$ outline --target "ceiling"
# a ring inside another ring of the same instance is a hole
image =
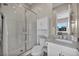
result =
[[[27,6],[32,7],[43,4],[49,4],[47,3],[26,3]],[[64,3],[52,3],[54,9],[54,7],[57,7],[63,4]],[[50,4],[51,4],[51,3],[50,2]]]
[[[27,3],[24,5],[30,6],[28,7],[32,9],[31,10],[38,14],[38,15],[40,18],[46,16],[50,15],[52,12],[52,8],[54,7],[58,7],[58,6],[63,4],[61,3]]]

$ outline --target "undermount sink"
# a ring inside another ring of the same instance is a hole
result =
[[[68,40],[62,39],[56,39],[57,41],[62,42],[68,43],[72,44],[73,42]]]

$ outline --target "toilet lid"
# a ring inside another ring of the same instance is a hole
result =
[[[37,56],[35,55],[40,55],[43,51],[41,46],[36,46],[32,48],[31,54]]]
[[[38,52],[42,50],[42,47],[40,46],[36,46],[32,48],[32,52]]]

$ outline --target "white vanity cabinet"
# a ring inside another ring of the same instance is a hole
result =
[[[60,47],[59,46],[52,43],[48,43],[48,56],[58,56],[60,52]]]
[[[52,43],[48,43],[48,56],[78,56],[78,51],[76,49],[64,46],[63,46],[56,44]]]
[[[78,52],[77,49],[72,48],[63,46],[61,46],[61,49],[62,53],[60,53],[64,56],[78,56]]]

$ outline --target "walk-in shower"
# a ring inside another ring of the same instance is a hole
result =
[[[25,4],[15,3],[7,4],[9,3],[5,4],[1,4],[0,13],[1,11],[0,16],[0,55],[13,55],[11,56],[16,55],[20,55],[31,49],[33,46],[37,44],[37,20],[36,22],[37,18],[37,14],[30,9],[29,10],[29,5],[27,9],[27,5]],[[4,23],[3,25],[3,21],[4,19]]]

